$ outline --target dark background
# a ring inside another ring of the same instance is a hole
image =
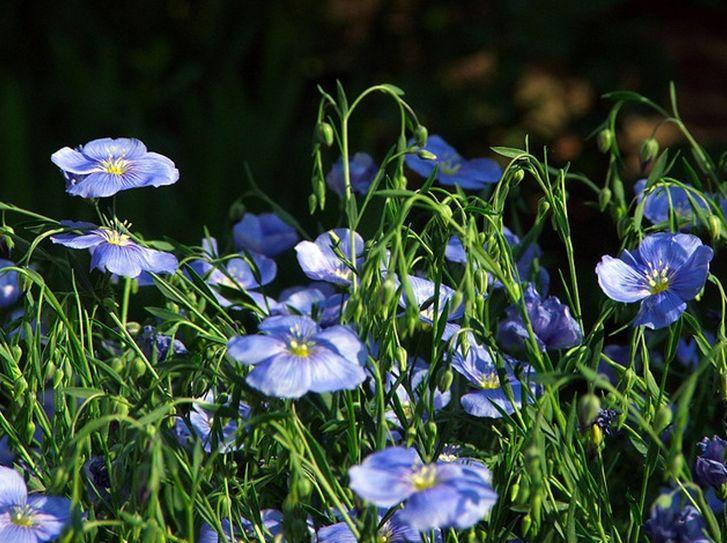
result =
[[[317,220],[308,216],[306,199],[309,192],[311,135],[318,99],[317,84],[331,91],[338,78],[352,95],[377,82],[390,82],[406,90],[408,99],[432,133],[441,133],[467,157],[486,155],[490,145],[520,145],[526,132],[535,143],[549,144],[553,162],[571,162],[600,182],[606,161],[585,137],[604,117],[608,107],[599,95],[614,89],[634,89],[664,103],[670,79],[677,83],[683,113],[697,137],[716,150],[727,138],[727,44],[725,3],[714,1],[644,3],[612,0],[519,0],[485,2],[340,0],[264,2],[89,2],[69,1],[48,3],[4,3],[0,21],[1,64],[0,79],[0,199],[60,218],[94,218],[89,204],[65,194],[62,176],[48,159],[53,151],[104,136],[134,136],[175,161],[182,175],[176,186],[127,192],[118,196],[118,210],[148,237],[172,236],[191,244],[201,239],[203,225],[222,238],[229,231],[229,205],[248,188],[245,172],[246,163],[260,186],[313,230]],[[353,126],[353,146],[380,158],[394,140],[397,120],[393,107],[382,99],[366,109]],[[654,120],[637,112],[628,115],[620,129],[632,180],[638,176],[636,154],[640,142],[651,130]],[[577,205],[571,216],[581,237],[601,227],[590,208]],[[666,144],[677,136],[664,129],[658,135]],[[263,209],[260,202],[246,202],[255,212]]]

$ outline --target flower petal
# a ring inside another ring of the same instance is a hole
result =
[[[285,343],[276,337],[261,335],[248,335],[234,337],[228,341],[227,352],[229,356],[238,362],[247,365],[252,365],[257,364],[273,356],[283,353],[285,350]]]
[[[24,481],[20,474],[13,469],[0,466],[0,510],[6,507],[17,505],[25,505],[27,498],[27,489]]]
[[[314,337],[314,341],[319,341],[327,345],[345,359],[357,365],[361,366],[365,365],[367,355],[367,351],[364,344],[359,338],[349,327],[338,325],[326,329],[319,333]]]
[[[96,233],[88,233],[86,234],[60,234],[51,236],[51,241],[56,244],[62,245],[69,248],[76,249],[82,249],[91,248],[105,241],[103,237]]]
[[[316,350],[307,360],[302,360],[300,364],[308,364],[310,371],[310,390],[319,393],[343,390],[353,390],[366,379],[366,374],[361,366],[355,361],[350,361],[330,350],[324,348]]]
[[[650,292],[644,276],[635,269],[622,260],[605,255],[596,267],[596,271],[599,285],[606,295],[613,300],[627,303],[639,301],[649,296]]]
[[[64,530],[70,521],[71,511],[71,501],[64,497],[56,497],[40,495],[33,495],[28,498],[28,505],[36,510],[33,515],[34,523],[33,530],[40,541],[50,541],[56,539]]]
[[[669,290],[673,292],[684,301],[688,301],[694,298],[704,286],[709,272],[709,265],[714,255],[712,248],[705,245],[699,245],[693,252],[689,258],[673,275],[669,281]]]
[[[667,326],[675,322],[686,309],[686,303],[681,300],[679,296],[668,290],[649,297],[643,300],[639,311],[634,322],[634,326],[643,325],[650,329],[659,329]]]
[[[142,266],[143,258],[137,250],[138,246],[129,245],[123,246],[104,242],[100,244],[94,249],[91,260],[91,269],[95,268],[102,272],[106,271],[120,276],[132,278],[139,276],[142,270]]]
[[[99,166],[97,162],[88,158],[80,152],[69,147],[64,147],[51,155],[51,161],[63,171],[82,175],[91,173],[98,170]]]
[[[457,513],[462,497],[455,487],[445,484],[438,484],[431,488],[417,492],[409,498],[400,513],[401,520],[416,530],[422,531],[451,526],[456,522]]]
[[[300,358],[285,354],[278,354],[259,363],[247,377],[246,382],[252,387],[267,395],[282,398],[297,398],[302,396],[311,389],[311,370],[310,365]]]

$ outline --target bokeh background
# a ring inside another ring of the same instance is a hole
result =
[[[490,145],[520,145],[526,133],[534,144],[548,144],[553,162],[575,161],[576,167],[600,180],[606,161],[586,137],[603,119],[609,105],[599,97],[606,91],[629,88],[665,102],[669,80],[677,82],[683,116],[708,148],[719,149],[727,139],[727,43],[725,3],[714,0],[648,2],[608,0],[510,0],[490,1],[348,0],[237,2],[176,0],[114,3],[70,1],[60,2],[7,2],[0,15],[0,127],[0,198],[60,218],[93,218],[92,209],[83,201],[65,195],[63,179],[48,158],[54,150],[104,136],[134,136],[177,162],[182,178],[175,187],[122,193],[117,206],[147,237],[174,236],[187,244],[199,241],[204,224],[219,236],[229,231],[229,205],[249,188],[246,165],[260,186],[313,230],[317,218],[307,218],[311,136],[318,99],[317,84],[332,90],[337,79],[353,94],[374,83],[389,82],[401,87],[432,133],[441,133],[467,157],[487,155]],[[397,119],[389,103],[374,102],[354,124],[353,146],[381,157],[394,138]],[[653,119],[635,110],[624,118],[621,136],[633,180],[638,176],[637,148],[653,126]],[[584,238],[601,227],[597,216],[585,205],[574,208],[575,233]],[[677,136],[666,129],[658,131],[662,142],[671,143]],[[258,211],[264,207],[259,201],[248,201],[249,208]]]

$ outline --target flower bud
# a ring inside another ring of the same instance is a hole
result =
[[[137,378],[143,376],[146,372],[147,368],[145,363],[142,359],[137,357],[133,361],[131,369],[132,376]]]
[[[601,406],[600,400],[596,395],[589,393],[579,399],[578,412],[579,420],[582,427],[585,428],[592,425],[599,413]]]
[[[518,167],[513,169],[512,172],[511,178],[513,185],[517,185],[519,183],[524,179],[525,175],[525,171]]]
[[[610,202],[612,195],[611,190],[607,187],[600,192],[599,197],[599,210],[604,211]]]
[[[670,477],[675,478],[679,477],[682,471],[684,463],[684,457],[681,453],[677,453],[669,460],[668,471]]]
[[[233,203],[229,210],[229,217],[231,221],[236,222],[242,218],[246,212],[246,206],[242,202],[238,200]]]
[[[640,151],[640,156],[642,163],[646,163],[650,162],[655,159],[658,154],[659,150],[659,145],[657,141],[653,138],[647,138],[642,144]]]
[[[414,131],[414,138],[417,146],[422,147],[426,145],[428,137],[428,130],[422,125],[418,125]]]
[[[316,125],[315,134],[315,141],[330,148],[334,141],[334,131],[332,127],[329,123],[325,122],[320,122]]]
[[[598,147],[601,152],[606,153],[610,150],[614,140],[613,133],[610,129],[605,128],[599,132],[597,136],[597,143]]]
[[[405,348],[398,345],[396,354],[397,360],[397,365],[400,372],[405,372],[407,368],[408,358],[408,354]]]
[[[712,238],[716,240],[716,239],[720,238],[721,234],[722,226],[722,222],[720,218],[714,215],[710,214],[708,220],[709,229],[711,234]]]
[[[538,204],[538,207],[537,214],[539,218],[544,217],[548,212],[550,208],[550,205],[548,201],[543,198],[541,198]]]
[[[127,330],[131,336],[135,336],[138,335],[141,330],[141,326],[139,323],[135,322],[131,321],[133,322],[128,322],[126,326]]]
[[[417,152],[417,156],[425,160],[429,160],[433,161],[437,159],[437,156],[433,153],[425,149],[419,149]]]
[[[407,185],[408,181],[405,175],[401,174],[402,175],[397,175],[395,178],[394,185],[396,189],[403,190],[407,188]]]
[[[672,409],[667,405],[663,405],[665,406],[660,407],[655,416],[653,423],[654,429],[657,434],[663,431],[671,424],[673,416]]]
[[[310,194],[308,198],[308,201],[309,213],[312,214],[315,212],[317,205],[317,199],[315,194]]]
[[[442,372],[438,384],[438,390],[442,393],[444,393],[450,389],[453,382],[454,375],[451,369],[447,369],[446,371]]]

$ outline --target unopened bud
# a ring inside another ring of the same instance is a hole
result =
[[[598,147],[601,152],[605,153],[609,151],[613,143],[613,133],[610,129],[606,128],[598,132],[597,139],[597,143]]]
[[[450,389],[453,382],[454,375],[451,369],[447,369],[446,371],[442,372],[438,384],[438,390],[442,393],[444,393]]]
[[[653,138],[647,138],[642,144],[640,151],[640,158],[643,163],[647,163],[655,159],[658,154],[659,150],[659,145],[657,141]]]
[[[414,138],[416,143],[419,147],[423,147],[426,145],[428,137],[428,130],[422,125],[418,125],[414,131]]]
[[[398,368],[401,373],[405,372],[407,368],[408,362],[408,354],[405,348],[401,346],[398,346],[396,351],[397,363]]]
[[[315,141],[330,148],[334,141],[334,131],[332,127],[329,123],[325,122],[320,122],[316,125],[315,134]]]
[[[537,211],[538,217],[544,217],[548,212],[550,208],[550,205],[548,201],[544,199],[540,199],[539,203],[538,204],[538,209]]]
[[[314,213],[317,207],[317,202],[318,204],[317,198],[314,194],[310,194],[308,198],[308,201],[309,213],[312,214]]]
[[[523,180],[525,176],[525,172],[520,167],[513,169],[511,177],[513,185],[515,185],[519,183]]]
[[[665,430],[672,422],[673,414],[671,408],[667,405],[663,405],[665,406],[660,407],[656,414],[654,418],[653,424],[655,432],[658,434]]]
[[[433,153],[425,149],[419,149],[417,152],[417,156],[422,159],[426,160],[435,161],[438,157]]]
[[[578,410],[579,420],[583,428],[586,428],[592,424],[598,415],[601,408],[600,399],[595,395],[591,393],[588,393],[579,400]]]
[[[599,210],[604,211],[610,202],[612,197],[612,191],[607,187],[600,192],[599,197]]]
[[[721,236],[722,226],[722,222],[720,218],[712,214],[709,215],[708,222],[709,228],[712,238],[716,240]]]

